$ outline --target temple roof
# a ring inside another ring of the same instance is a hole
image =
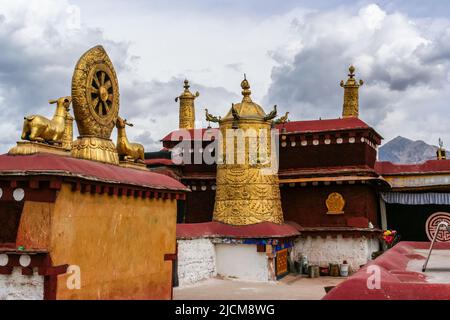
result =
[[[375,169],[379,174],[384,175],[402,175],[421,174],[446,173],[450,173],[450,160],[430,160],[423,163],[417,164],[395,164],[391,162],[376,162]]]
[[[373,129],[365,122],[358,118],[339,118],[337,119],[311,120],[295,121],[286,122],[285,124],[281,124],[276,127],[280,129],[283,128],[289,133],[312,133],[330,131],[354,130],[363,129]]]
[[[185,186],[176,180],[165,175],[154,173],[154,172],[131,169],[109,164],[75,158],[42,153],[28,156],[20,156],[0,155],[0,175],[5,176],[27,176],[40,175],[70,177],[107,183],[122,184],[132,185],[147,188],[164,190],[185,191],[189,190]]]
[[[219,130],[218,128],[203,128],[201,129],[180,129],[173,131],[168,134],[161,140],[162,142],[187,140],[188,141],[211,141],[214,139],[210,139],[215,135],[218,134]],[[181,136],[184,139],[180,139]]]
[[[277,125],[277,130],[285,129],[287,133],[308,133],[331,132],[337,131],[369,129],[373,130],[380,139],[382,138],[373,128],[359,118],[340,118],[336,119],[310,120],[292,121]],[[181,136],[186,140],[196,141],[200,140],[207,141],[211,141],[214,135],[218,134],[219,128],[201,128],[203,129],[176,130],[169,133],[162,140],[163,142],[172,141],[180,141],[179,137]]]

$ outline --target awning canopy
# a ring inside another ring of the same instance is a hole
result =
[[[440,205],[450,205],[450,193],[437,193],[433,192],[421,193],[416,193],[394,192],[384,192],[380,194],[382,198],[386,203],[396,204],[413,205],[427,205],[431,204]]]

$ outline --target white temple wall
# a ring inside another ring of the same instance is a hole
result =
[[[216,258],[217,274],[226,277],[250,281],[268,281],[269,279],[268,259],[266,253],[257,252],[257,246],[248,244],[216,244]]]
[[[179,286],[184,286],[195,283],[199,281],[213,277],[217,275],[216,266],[216,255],[214,245],[210,239],[193,239],[191,240],[178,240],[178,274]]]
[[[366,264],[371,258],[372,253],[379,250],[379,241],[375,238],[357,237],[359,238],[343,238],[342,235],[338,235],[336,239],[328,235],[326,239],[319,237],[302,237],[295,241],[295,244],[291,253],[291,258],[296,259],[301,255],[306,255],[310,264],[327,265],[330,263],[336,263],[341,264],[345,259],[349,264],[352,272],[357,271],[360,267],[362,265]]]
[[[22,267],[15,267],[11,275],[0,275],[0,300],[44,300],[44,276],[38,275],[35,269],[34,275],[30,276],[22,275]]]

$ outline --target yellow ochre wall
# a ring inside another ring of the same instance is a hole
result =
[[[57,299],[171,299],[172,261],[164,261],[164,255],[176,252],[176,200],[149,199],[83,193],[72,191],[70,185],[63,184],[56,201],[51,220],[50,253],[54,265],[66,264],[79,266],[81,273],[81,289],[70,290],[67,286],[68,274],[58,276]]]

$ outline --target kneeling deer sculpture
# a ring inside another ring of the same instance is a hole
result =
[[[55,113],[52,119],[50,120],[45,117],[38,115],[33,115],[25,117],[24,120],[23,129],[21,138],[25,140],[52,143],[61,143],[65,129],[65,120],[71,101],[71,97],[63,97],[56,100],[50,100],[49,104],[57,104]]]
[[[142,144],[136,143],[130,143],[126,135],[125,126],[127,125],[133,128],[133,124],[127,122],[127,120],[120,117],[118,117],[116,124],[116,128],[118,129],[117,144],[117,150],[119,157],[123,157],[124,160],[133,161],[144,163],[144,148]]]

